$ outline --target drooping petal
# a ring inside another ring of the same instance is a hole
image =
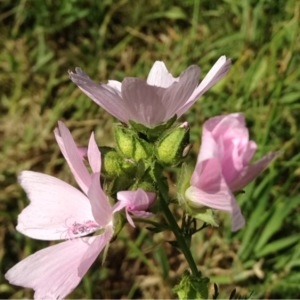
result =
[[[81,238],[60,243],[56,245],[46,248],[35,253],[20,262],[8,271],[5,275],[6,279],[12,284],[34,289],[35,293],[34,295],[35,299],[62,299],[72,292],[79,283],[86,272],[107,243],[109,242],[111,235],[104,235],[85,238]]]
[[[82,160],[82,156],[79,151],[68,128],[61,122],[58,122],[58,128],[55,129],[54,133],[57,141],[62,153],[64,156],[73,174],[76,181],[84,193],[86,193],[90,185],[90,175]]]
[[[86,235],[86,232],[79,232],[74,235],[72,229],[74,224],[83,224],[89,221],[94,221],[94,218],[89,200],[84,194],[70,185],[54,177],[40,173],[29,171],[23,171],[18,178],[21,185],[26,192],[30,200],[30,204],[22,211],[18,218],[17,230],[26,235],[33,238],[43,240],[56,240],[72,238],[76,236]],[[89,232],[94,232],[97,228],[89,228]]]
[[[153,65],[148,75],[147,80],[147,84],[150,85],[159,87],[166,88],[172,85],[173,83],[178,81],[178,78],[174,78],[170,72],[168,70],[165,65],[162,61],[156,61]]]
[[[245,222],[235,198],[225,180],[222,174],[222,169],[218,158],[214,158],[203,162],[197,168],[198,175],[196,177],[194,172],[191,182],[193,184],[187,189],[185,194],[191,205],[197,207],[206,206],[211,208],[228,212],[232,215],[232,231],[235,231],[243,227]]]
[[[226,56],[221,56],[198,86],[193,92],[189,98],[186,102],[181,108],[177,110],[177,116],[179,117],[183,114],[194,104],[197,99],[201,96],[210,88],[225,76],[230,68],[231,64],[231,60],[230,59],[226,59]]]
[[[107,197],[100,185],[100,173],[96,173],[92,175],[92,182],[89,190],[88,191],[88,196],[90,200],[90,203],[94,218],[100,227],[106,227],[112,220],[112,209],[110,205]]]
[[[117,199],[122,202],[126,204],[126,209],[132,212],[137,211],[145,211],[149,209],[155,200],[156,196],[156,194],[152,192],[145,192],[143,189],[139,188],[138,190],[134,191],[121,191],[117,193]]]
[[[127,107],[121,97],[119,92],[114,85],[112,87],[112,83],[108,84],[97,84],[90,79],[85,72],[84,72],[79,68],[75,68],[75,73],[69,71],[69,75],[71,80],[89,97],[97,104],[121,121],[126,123],[128,121],[130,113],[130,107]]]
[[[131,213],[137,217],[146,218],[152,215],[148,212],[147,211],[151,206],[155,200],[156,196],[156,194],[152,192],[145,192],[143,189],[139,188],[138,190],[134,191],[121,191],[117,193],[117,199],[121,202],[120,207],[124,208],[125,206],[127,219],[131,226],[135,227],[132,219],[129,213]]]
[[[274,158],[280,154],[280,152],[271,152],[273,153],[269,153],[262,158],[257,161],[253,164],[245,168],[238,178],[234,181],[230,183],[230,187],[232,191],[236,191],[240,190],[245,187],[245,186],[256,178],[267,166]]]

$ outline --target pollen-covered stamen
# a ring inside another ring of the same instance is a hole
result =
[[[95,231],[99,228],[99,226],[96,222],[89,220],[90,221],[86,221],[83,223],[74,222],[68,229],[68,233],[70,237],[71,238],[75,237],[75,236],[84,234],[88,234]]]

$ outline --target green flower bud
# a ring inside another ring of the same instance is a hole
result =
[[[187,270],[183,275],[183,276],[179,284],[174,287],[173,291],[177,294],[179,299],[207,299],[208,297],[208,289],[209,279],[205,277],[201,277],[201,275],[197,276],[198,277],[191,275]]]
[[[125,158],[132,159],[135,161],[139,161],[139,160],[148,158],[151,155],[152,149],[151,145],[144,140],[139,138],[135,132],[129,129],[119,126],[118,125],[115,129],[115,138],[118,150]]]
[[[128,160],[125,159],[121,156],[118,153],[115,149],[108,147],[101,147],[102,161],[102,173],[104,177],[111,178],[120,177],[118,176],[124,175],[128,176],[129,175],[133,175],[135,172],[136,167],[133,163]]]
[[[189,144],[189,128],[185,122],[182,126],[170,129],[160,138],[156,144],[155,150],[155,154],[158,160],[162,163],[168,165],[175,165],[179,163],[187,154],[190,147]]]

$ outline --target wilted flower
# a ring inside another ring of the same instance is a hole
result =
[[[175,114],[178,118],[183,114],[193,105],[195,101],[226,74],[230,67],[231,61],[224,56],[221,56],[199,85],[200,67],[193,65],[187,68],[178,78],[174,78],[167,69],[164,63],[160,61],[156,61],[152,67],[146,81],[138,78],[125,78],[122,83],[114,80],[109,80],[107,84],[98,84],[94,82],[79,68],[74,69],[77,73],[69,72],[71,80],[88,96],[100,106],[121,121],[127,123],[131,120],[149,127],[153,127],[172,118]]]
[[[83,162],[83,153],[76,145],[69,131],[63,124],[59,122],[59,128],[55,130],[55,136],[78,184],[84,193],[57,178],[37,172],[25,171],[20,174],[19,181],[30,199],[30,203],[19,216],[17,230],[30,237],[42,240],[67,240],[34,253],[10,269],[5,276],[10,283],[34,289],[36,298],[42,298],[61,299],[70,293],[79,283],[99,254],[110,241],[114,233],[113,214],[128,205],[118,202],[112,207],[107,197],[101,187],[100,181],[101,161],[101,155],[92,133],[87,150],[87,155],[92,172],[90,174]],[[137,206],[138,197],[131,200],[132,205]],[[97,231],[98,235],[87,236]],[[143,212],[148,207],[143,207]]]
[[[152,192],[145,192],[143,189],[139,188],[138,190],[134,191],[121,191],[117,193],[117,198],[120,202],[121,203],[121,207],[125,207],[127,219],[131,226],[135,227],[135,226],[132,219],[130,215],[131,214],[137,217],[144,218],[146,218],[152,216],[152,213],[146,211],[151,207],[151,206],[155,200],[156,196],[156,194]]]
[[[190,205],[195,207],[206,206],[211,208],[225,211],[232,214],[232,231],[236,231],[244,226],[245,221],[234,196],[233,192],[240,190],[259,175],[260,173],[278,153],[270,153],[251,165],[250,162],[257,148],[255,141],[249,141],[249,133],[245,124],[244,115],[237,113],[223,116],[213,117],[204,123],[202,137],[202,142],[195,169],[191,179],[191,185],[186,191],[185,195],[188,200]]]

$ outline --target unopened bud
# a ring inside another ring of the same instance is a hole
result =
[[[139,161],[139,160],[148,158],[151,154],[151,145],[145,141],[139,138],[136,133],[129,129],[118,126],[115,129],[115,137],[118,151],[126,158],[131,159],[135,161]]]
[[[127,176],[135,173],[136,165],[131,162],[130,161],[125,159],[117,153],[115,149],[108,147],[103,147],[101,148],[102,160],[102,172],[105,177],[110,178],[114,178],[123,175],[127,175]]]
[[[169,165],[176,165],[187,155],[189,143],[189,126],[181,126],[179,127],[173,128],[167,131],[157,143],[155,149],[155,154],[157,158],[161,163]]]

